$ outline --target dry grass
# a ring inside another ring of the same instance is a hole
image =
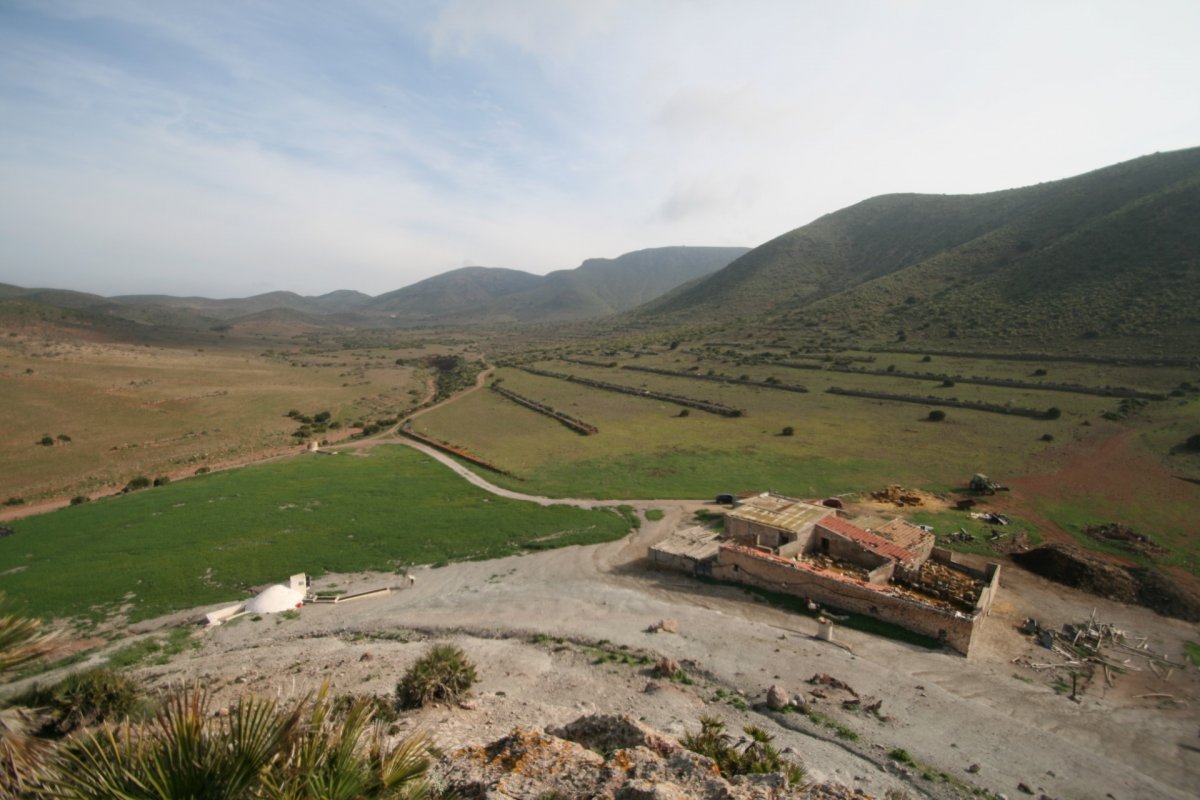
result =
[[[170,348],[55,340],[32,335],[0,337],[0,377],[5,387],[6,412],[0,420],[0,473],[5,495],[27,499],[87,493],[121,486],[135,475],[190,475],[196,468],[275,448],[294,447],[296,423],[283,415],[293,407],[309,414],[328,409],[343,426],[362,416],[393,415],[413,402],[412,392],[423,392],[425,378],[417,368],[397,366],[391,353],[331,351],[315,356],[230,346],[222,349]],[[48,447],[36,444],[43,435],[58,437],[61,433],[71,439]]]

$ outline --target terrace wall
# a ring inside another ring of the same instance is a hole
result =
[[[712,574],[715,578],[748,584],[805,598],[845,611],[870,616],[920,634],[941,640],[949,647],[967,656],[977,628],[982,619],[982,613],[971,616],[941,609],[883,591],[881,587],[816,571],[795,560],[757,551],[739,544],[728,543],[721,546]],[[989,605],[994,592],[994,583],[988,583],[993,587],[988,596]],[[992,575],[993,582],[998,574],[998,568]]]

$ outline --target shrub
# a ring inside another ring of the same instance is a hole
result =
[[[127,483],[123,490],[125,492],[135,491],[149,487],[153,484],[147,476],[137,476]]]
[[[936,409],[929,412],[927,419],[934,422],[939,422],[946,419],[946,412],[940,409]]]
[[[690,413],[688,409],[684,408],[676,415],[681,418],[685,417],[689,417]]]
[[[43,446],[51,446],[54,444],[54,440],[51,436],[47,434],[40,439],[38,443]]]
[[[1190,436],[1184,443],[1184,448],[1188,450],[1200,452],[1200,433],[1198,433]]]
[[[1041,441],[1050,442],[1054,440],[1054,436],[1049,433],[1044,433],[1040,438]]]
[[[74,506],[84,504],[90,502],[90,498],[85,495],[78,495],[71,498],[70,505]]]
[[[60,441],[64,443],[68,443],[72,441],[72,439],[69,435],[65,434],[60,434],[56,437],[58,441]]]
[[[1045,418],[1052,420],[1060,418],[1062,413],[1060,408],[1056,407],[1050,407],[1045,413]]]
[[[953,380],[947,379],[943,380],[941,386],[944,388],[950,388],[955,386],[955,382]]]
[[[782,436],[789,437],[794,435],[794,427],[790,426],[786,426],[782,429],[781,434]]]
[[[126,674],[105,668],[98,668],[73,674],[47,689],[35,688],[28,699],[28,705],[44,707],[50,716],[43,732],[53,736],[63,736],[83,727],[109,722],[120,722],[141,709],[142,691],[140,684]]]
[[[3,502],[3,506],[17,506],[22,505],[26,502],[23,498],[14,496],[7,499]]]
[[[210,472],[210,468],[206,466],[201,466],[195,470],[195,475],[202,475],[206,474]]]
[[[1034,370],[1032,374],[1033,376],[1038,377],[1047,376],[1047,370],[1043,368],[1039,368]]]
[[[714,717],[701,716],[701,730],[695,734],[689,733],[681,742],[686,748],[712,759],[722,775],[727,778],[748,774],[783,773],[786,777],[790,786],[802,786],[806,776],[805,768],[797,763],[785,760],[771,742],[774,738],[757,726],[749,725],[744,727],[746,745],[740,752],[729,735],[724,732],[724,722]]]
[[[437,702],[454,702],[464,695],[478,679],[475,667],[461,648],[453,645],[436,645],[409,668],[397,686],[397,700],[402,708],[418,708]]]
[[[160,476],[155,478],[153,482],[153,486],[157,487],[162,486],[169,484],[171,480],[169,476]]]

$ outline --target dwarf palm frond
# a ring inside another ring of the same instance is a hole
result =
[[[377,727],[372,729],[370,704],[364,700],[355,703],[343,719],[331,716],[327,687],[322,689],[315,701],[303,699],[282,711],[274,701],[245,697],[225,716],[214,717],[208,712],[209,696],[200,689],[178,691],[169,698],[154,723],[91,733],[64,747],[53,763],[44,787],[44,796],[72,800],[173,800],[178,797],[193,800],[359,800],[363,798],[421,798],[427,796],[424,776],[429,764],[426,741],[419,739],[388,747]]]
[[[6,709],[0,713],[0,796],[15,795],[25,787],[40,765],[47,749],[46,745],[32,735],[33,724],[21,709]],[[40,620],[13,612],[4,608],[4,596],[0,592],[0,679],[4,678],[14,669],[43,656],[53,647],[57,634],[43,632]]]

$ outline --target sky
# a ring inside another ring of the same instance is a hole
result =
[[[0,282],[109,294],[155,293],[232,297],[283,289],[310,295],[349,288],[376,295],[467,264],[514,268],[539,274],[642,248],[672,245],[754,246],[867,197],[893,192],[976,193],[1051,181],[1150,153],[1200,146],[1200,1],[1002,0],[678,0],[0,0]]]

